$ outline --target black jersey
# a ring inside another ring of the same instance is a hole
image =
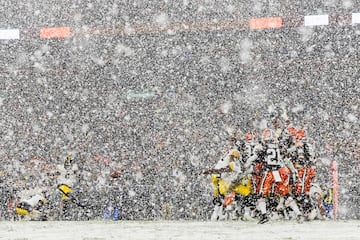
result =
[[[282,157],[279,144],[277,143],[267,143],[263,145],[263,148],[260,155],[259,156],[260,160],[263,164],[263,169],[270,171],[280,170],[279,169],[284,166],[283,158]]]

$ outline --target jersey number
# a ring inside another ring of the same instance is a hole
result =
[[[248,156],[249,157],[254,155],[254,151],[255,147],[250,145],[246,145]]]
[[[271,148],[269,149],[267,149],[266,154],[267,152],[266,160],[268,165],[279,165],[280,155],[280,149],[276,148],[278,149]]]

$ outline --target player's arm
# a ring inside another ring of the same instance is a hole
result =
[[[226,172],[230,172],[231,171],[230,167],[227,167],[218,169],[211,168],[213,169],[207,169],[203,170],[203,172],[201,173],[206,174],[218,174]]]

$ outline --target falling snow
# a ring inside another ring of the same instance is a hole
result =
[[[343,220],[359,219],[360,159],[359,122],[360,112],[360,78],[358,50],[360,46],[359,4],[355,1],[274,1],[143,1],[37,1],[17,2],[4,0],[0,12],[1,70],[0,93],[0,156],[2,160],[0,167],[0,220],[20,220],[13,210],[25,190],[31,189],[45,194],[47,199],[46,210],[49,220],[87,220],[102,219],[107,209],[118,209],[121,220],[157,220],[167,218],[174,220],[209,220],[213,206],[211,179],[197,172],[214,165],[221,157],[230,137],[235,133],[243,134],[251,130],[259,132],[270,125],[273,118],[288,119],[297,127],[303,128],[314,143],[317,175],[315,181],[325,187],[332,185],[331,161],[339,163],[339,218]],[[57,166],[63,164],[69,154],[78,167],[73,193],[87,208],[72,204],[66,214],[57,187]],[[276,22],[255,21],[262,18],[268,18]],[[303,17],[317,15],[314,19]]]

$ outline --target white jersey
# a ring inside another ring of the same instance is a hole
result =
[[[230,159],[230,158],[229,154],[227,154],[219,160],[215,166],[214,169],[220,169],[225,168],[229,165]]]
[[[229,167],[231,171],[229,172],[224,172],[220,174],[221,178],[222,179],[229,184],[236,179],[241,172],[241,165],[239,161],[230,161],[230,154],[228,153],[222,158],[221,158],[215,166],[214,169],[220,169],[224,168]]]
[[[60,174],[58,178],[58,184],[65,184],[70,187],[71,187],[76,184],[77,180],[78,180],[77,177],[78,165],[73,163],[69,169],[65,169],[64,165],[57,165],[57,170]]]
[[[38,205],[39,201],[40,201],[44,200],[44,196],[43,198],[42,196],[37,194],[37,195],[32,196],[31,198],[23,201],[23,202],[28,204],[32,207],[36,207],[34,206]]]
[[[39,193],[43,192],[45,189],[46,188],[36,187],[34,188],[29,188],[21,190],[18,194],[18,197],[22,200],[31,198],[32,196],[39,195]]]

